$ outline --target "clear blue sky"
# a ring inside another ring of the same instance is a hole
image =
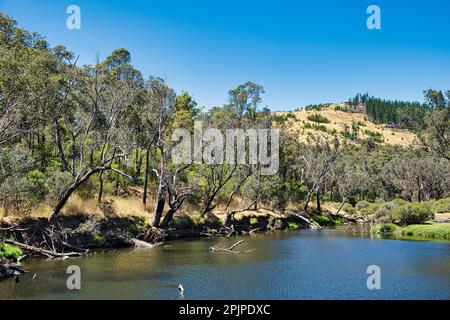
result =
[[[132,0],[128,1],[102,0],[0,0],[0,11],[15,17],[23,28],[43,33],[52,45],[63,44],[80,56],[80,63],[92,63],[97,50],[103,58],[116,48],[124,47],[131,51],[134,65],[146,76],[153,75],[165,77],[170,85],[179,92],[183,90],[191,92],[201,106],[209,107],[226,103],[228,90],[247,80],[264,85],[266,92],[262,102],[274,110],[286,110],[312,103],[345,101],[358,92],[368,92],[372,95],[385,98],[423,101],[422,92],[426,88],[450,89],[450,0],[411,1],[407,0],[311,0],[305,1],[223,0]],[[366,29],[366,9],[371,4],[378,4],[382,11],[382,29],[374,31]],[[82,14],[82,30],[68,30],[65,25],[67,17],[66,8],[72,4],[80,5]]]

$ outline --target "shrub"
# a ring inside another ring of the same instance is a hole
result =
[[[356,205],[357,206],[355,206],[358,211],[360,211],[362,209],[370,207],[371,203],[367,202],[369,201],[361,200],[363,201],[359,201]]]
[[[131,235],[136,236],[147,231],[147,230],[151,228],[151,226],[146,219],[137,219],[136,221],[129,226],[127,230]]]
[[[386,206],[382,206],[376,210],[374,214],[375,220],[376,221],[382,223],[391,223],[393,219],[392,218],[391,210]]]
[[[284,124],[287,120],[287,118],[285,116],[281,115],[274,115],[273,118],[273,120],[276,124],[280,125]]]
[[[339,106],[335,106],[334,110],[337,111],[348,112],[348,108],[346,107],[341,106],[337,105]]]
[[[182,214],[184,215],[179,215],[174,217],[170,223],[171,226],[177,229],[185,229],[194,228],[195,226],[195,224],[188,215],[186,215]]]
[[[420,203],[411,203],[397,208],[393,210],[393,214],[395,221],[401,225],[422,224],[425,222],[434,218],[434,214],[433,214],[428,206]]]
[[[333,225],[340,224],[341,222],[342,221],[338,218],[333,218],[332,216],[322,215],[317,215],[313,217],[313,220],[322,226]]]
[[[299,225],[297,223],[290,221],[289,223],[288,221],[288,226],[289,230],[294,230],[299,229]]]
[[[438,200],[433,202],[431,205],[431,211],[434,213],[443,213],[450,212],[450,198],[446,198],[444,199]]]
[[[324,108],[326,108],[330,106],[332,104],[328,103],[324,103],[326,104],[315,104],[309,105],[305,107],[305,110],[313,110],[320,111]]]
[[[106,217],[110,217],[115,215],[116,213],[114,202],[113,200],[103,200],[99,205],[99,207],[101,211],[105,216]]]
[[[0,258],[4,258],[9,259],[15,261],[17,261],[23,254],[22,250],[19,248],[11,245],[5,244],[0,244]]]
[[[343,206],[342,210],[348,214],[349,214],[353,215],[357,213],[356,209],[351,205],[352,204],[347,203]]]
[[[308,115],[307,119],[313,122],[320,123],[330,123],[330,120],[326,117],[319,114],[311,114],[313,115]]]
[[[397,227],[395,224],[384,224],[386,225],[382,225],[380,229],[380,233],[392,233],[396,231]]]
[[[378,234],[390,234],[395,232],[398,230],[398,226],[394,224],[384,224],[380,225],[376,225],[371,228],[371,233]]]

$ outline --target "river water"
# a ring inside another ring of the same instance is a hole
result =
[[[358,234],[342,229],[325,229],[282,232],[235,238],[218,238],[174,241],[163,246],[138,251],[124,250],[97,252],[85,257],[62,261],[30,260],[23,265],[33,273],[23,277],[18,284],[13,279],[0,283],[0,299],[226,299],[450,299],[450,242],[373,239],[366,234]],[[67,267],[71,265],[78,265],[81,271],[81,290],[67,290]],[[372,265],[379,266],[381,271],[381,290],[371,290],[367,289],[367,268]],[[240,253],[220,252],[211,253],[208,249],[212,246],[229,246],[239,240],[246,240],[239,248]],[[176,288],[181,282],[186,291],[182,296]]]

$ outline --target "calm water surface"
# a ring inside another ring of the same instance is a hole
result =
[[[375,239],[343,230],[302,230],[294,232],[280,232],[255,236],[229,239],[225,238],[174,241],[167,247],[161,247],[133,252],[129,250],[96,253],[89,256],[63,261],[30,260],[23,265],[33,273],[23,277],[19,284],[11,280],[0,283],[0,299],[224,299],[450,299],[450,242],[433,242]],[[82,289],[78,291],[69,291],[66,286],[66,270],[69,265],[78,265],[82,272]],[[369,265],[378,265],[381,269],[381,290],[368,291],[366,284],[367,277],[366,270]],[[256,249],[250,252],[238,254],[224,252],[210,253],[207,248],[218,245],[228,246],[241,239],[246,240],[239,250]],[[180,282],[185,286],[185,295],[181,296],[176,287]],[[36,279],[31,279],[36,272]]]

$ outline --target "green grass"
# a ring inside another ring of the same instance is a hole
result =
[[[406,227],[400,227],[394,224],[382,224],[376,225],[371,228],[371,234],[389,235],[393,234],[396,235],[418,237],[430,238],[437,239],[445,239],[450,240],[450,223],[429,223],[425,224],[404,226]]]
[[[0,244],[0,258],[2,257],[15,261],[17,261],[19,257],[21,257],[23,254],[22,250],[19,248],[11,245],[5,244]]]
[[[332,225],[341,224],[342,222],[339,218],[326,215],[317,215],[313,217],[313,220],[319,224],[321,226],[325,226]]]
[[[290,221],[289,223],[288,221],[288,226],[289,230],[295,230],[300,228],[300,227],[297,223]]]
[[[404,227],[400,229],[401,234],[407,236],[418,236],[439,239],[450,239],[450,223],[437,223],[433,224],[413,225]]]
[[[98,234],[96,234],[93,238],[94,243],[96,244],[100,244],[104,243],[106,239],[105,236]]]

